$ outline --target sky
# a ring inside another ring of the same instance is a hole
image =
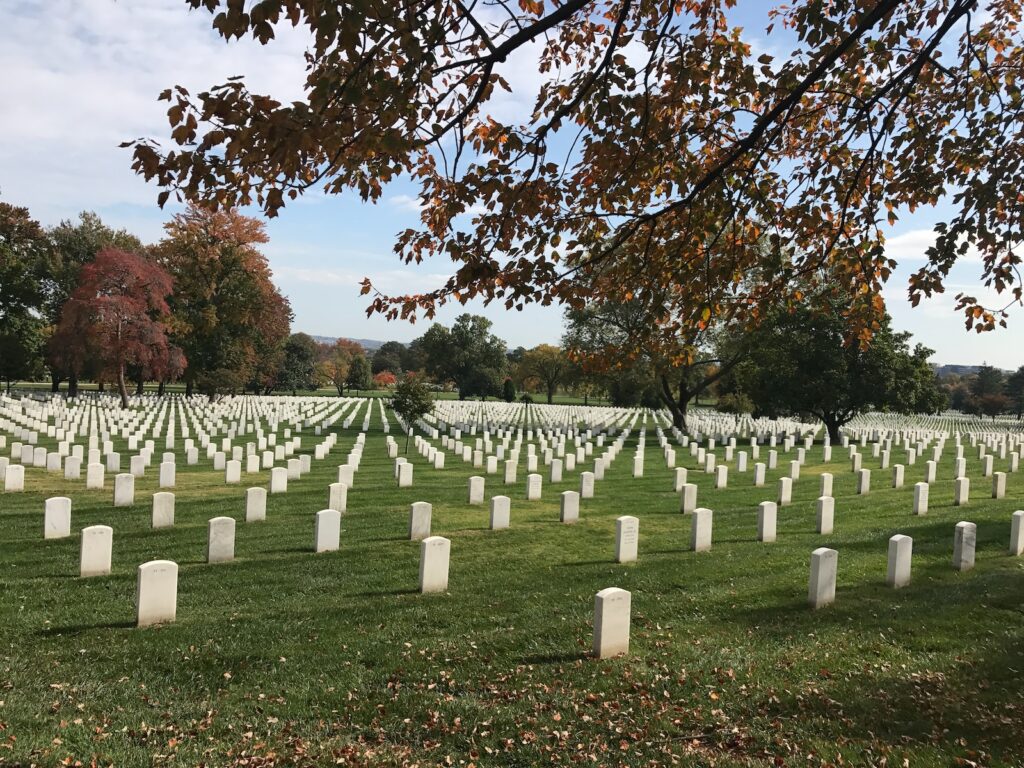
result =
[[[148,242],[156,242],[176,206],[156,207],[157,189],[132,173],[130,150],[118,148],[121,142],[142,137],[167,138],[166,103],[156,100],[161,90],[178,83],[195,93],[235,75],[245,75],[251,89],[285,101],[302,97],[304,36],[286,26],[267,47],[248,39],[226,43],[210,29],[210,17],[205,11],[190,11],[184,0],[6,0],[0,14],[0,200],[27,207],[46,226],[92,209],[109,225],[126,228]],[[426,326],[366,316],[367,298],[359,295],[359,282],[367,276],[386,293],[422,292],[442,284],[452,263],[439,260],[406,267],[392,251],[396,232],[419,223],[414,186],[401,180],[390,186],[378,205],[362,204],[358,199],[314,194],[289,205],[278,218],[266,221],[270,243],[264,248],[280,290],[289,297],[295,314],[294,329],[316,335],[408,341],[422,334]],[[1009,329],[981,335],[966,331],[953,297],[960,289],[987,296],[977,284],[981,266],[971,257],[953,269],[945,294],[912,309],[906,299],[906,277],[923,262],[924,251],[933,241],[932,228],[948,209],[941,206],[902,217],[890,234],[886,250],[901,264],[884,293],[895,326],[936,351],[933,361],[944,364],[990,364],[1013,370],[1024,363],[1024,309],[1012,312]],[[447,324],[465,310],[486,315],[510,347],[560,342],[563,315],[558,307],[528,306],[522,313],[473,302],[441,309],[437,321]],[[503,95],[488,109],[498,118],[528,114],[540,79],[529,46],[507,62],[504,72],[516,93]],[[789,48],[787,39],[766,34],[765,0],[740,0],[737,12],[755,48],[784,54]]]

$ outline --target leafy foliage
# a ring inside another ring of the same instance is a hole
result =
[[[919,346],[912,352],[908,347],[909,334],[892,332],[887,315],[868,346],[845,344],[847,326],[838,305],[829,316],[803,306],[791,312],[780,312],[759,330],[756,344],[734,374],[739,386],[732,390],[734,397],[748,397],[758,412],[773,416],[794,414],[815,416],[824,423],[833,442],[839,442],[838,429],[857,415],[871,409],[889,409],[908,412],[934,412],[944,403],[934,374],[926,362],[932,351]]]
[[[347,379],[347,383],[350,388],[357,390],[367,390],[371,388],[372,384],[370,363],[363,354],[356,354],[351,361]]]
[[[170,310],[167,302],[173,283],[170,275],[150,259],[124,251],[108,248],[99,252],[95,259],[82,267],[78,285],[64,306],[53,346],[63,357],[62,362],[72,368],[83,365],[87,358],[94,358],[102,373],[116,380],[123,408],[128,406],[125,376],[127,366],[137,366],[147,372],[150,378],[173,379],[184,369],[186,362],[181,350],[169,342],[166,323]]]
[[[408,263],[439,255],[460,265],[447,283],[425,294],[387,297],[366,280],[372,310],[392,317],[433,316],[438,304],[479,297],[517,308],[528,302],[564,301],[578,311],[597,295],[624,300],[635,287],[647,287],[666,321],[638,328],[645,337],[674,338],[717,313],[755,324],[774,306],[799,301],[809,280],[824,312],[832,289],[851,297],[844,310],[861,342],[879,328],[883,308],[880,290],[897,264],[885,249],[883,229],[904,211],[948,201],[952,212],[935,226],[935,242],[907,286],[913,301],[943,291],[949,271],[973,248],[980,254],[981,279],[1012,303],[1021,300],[1018,214],[1014,201],[1024,181],[1024,90],[1024,10],[1018,0],[988,0],[979,14],[977,0],[908,0],[777,4],[770,26],[785,26],[797,41],[794,51],[773,57],[728,15],[736,0],[497,1],[487,6],[444,0],[425,6],[372,0],[329,4],[280,0],[189,0],[211,13],[214,29],[227,40],[248,35],[266,44],[278,24],[303,25],[311,34],[305,97],[287,105],[248,90],[240,77],[193,95],[180,86],[166,89],[171,145],[134,141],[134,168],[161,186],[160,203],[172,194],[217,205],[260,204],[269,216],[311,187],[379,201],[386,184],[404,173],[419,182],[422,226],[399,233],[395,251]],[[509,57],[541,38],[536,61],[541,86],[523,125],[496,117],[496,98],[513,87],[500,75]],[[987,307],[975,296],[958,295],[968,327],[986,330],[1006,321],[1004,307]],[[778,268],[764,272],[766,242]]]
[[[553,403],[553,398],[560,384],[564,382],[568,375],[570,363],[567,357],[560,348],[546,344],[541,344],[527,351],[523,354],[518,366],[520,380],[526,384],[540,386],[545,390],[548,404]]]
[[[191,206],[165,225],[166,237],[154,250],[155,256],[174,278],[175,290],[169,301],[173,315],[172,338],[186,353],[189,362],[184,376],[189,393],[194,386],[206,394],[243,389],[261,369],[264,377],[274,377],[274,364],[281,360],[278,352],[287,338],[292,315],[289,303],[272,282],[268,262],[257,248],[268,241],[262,222],[230,210],[215,212]]]
[[[505,374],[506,360],[505,343],[490,331],[492,323],[482,316],[463,314],[458,316],[450,330],[439,324],[432,325],[417,342],[423,355],[425,370],[440,382],[452,381],[457,387],[460,399],[473,396],[496,396],[500,393]]]
[[[433,397],[423,378],[415,375],[407,375],[397,382],[391,404],[392,408],[400,415],[405,423],[410,426],[433,410]],[[408,435],[407,433],[406,452],[408,449]]]
[[[359,343],[343,338],[335,339],[334,345],[319,345],[319,354],[321,359],[320,368],[324,379],[331,382],[337,390],[339,396],[342,396],[347,385],[352,362],[355,357],[364,355],[364,350]]]
[[[277,381],[277,388],[291,391],[294,395],[300,389],[317,389],[316,372],[317,348],[316,342],[308,335],[304,333],[297,333],[291,335],[284,344],[281,368]]]

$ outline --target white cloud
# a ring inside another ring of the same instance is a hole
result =
[[[386,198],[388,203],[401,210],[418,213],[422,211],[423,207],[418,198],[407,194],[391,195]]]
[[[916,228],[888,238],[885,243],[885,255],[901,263],[916,261],[921,262],[927,260],[926,251],[936,243],[936,234],[932,229],[922,228]],[[963,262],[981,263],[980,253],[976,247],[971,246],[959,261]]]
[[[305,38],[285,25],[278,30],[282,37],[265,47],[249,39],[226,45],[210,28],[211,17],[204,11],[189,12],[181,0],[42,0],[6,11],[0,35],[0,97],[6,113],[0,124],[0,185],[5,199],[29,206],[35,215],[49,223],[83,209],[127,204],[152,206],[157,191],[130,171],[131,153],[117,146],[128,138],[168,136],[165,102],[156,101],[161,90],[178,83],[195,93],[236,74],[248,75],[251,88],[288,101],[302,94]]]

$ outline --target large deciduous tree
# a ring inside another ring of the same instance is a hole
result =
[[[347,385],[352,362],[355,357],[364,355],[363,347],[357,342],[348,339],[338,338],[330,345],[324,344],[318,345],[319,354],[321,359],[320,366],[324,378],[335,386],[339,396],[342,396]]]
[[[1006,394],[1010,401],[1011,406],[1016,415],[1017,419],[1020,420],[1024,417],[1024,366],[1021,366],[1006,379]]]
[[[358,391],[363,390],[368,390],[372,385],[372,377],[371,367],[369,362],[364,354],[356,354],[351,361],[348,374],[347,383],[350,388]]]
[[[404,370],[403,361],[403,356],[406,350],[405,346],[399,342],[392,341],[388,341],[374,352],[371,363],[372,373],[377,374],[385,371],[389,371],[395,374],[399,374]]]
[[[278,388],[290,390],[294,396],[299,389],[317,389],[316,374],[317,346],[315,341],[308,335],[304,333],[297,333],[291,335],[284,344],[281,371],[278,378]]]
[[[330,4],[289,0],[188,0],[209,12],[219,35],[270,41],[278,24],[302,25],[310,34],[304,97],[285,104],[249,90],[239,77],[194,95],[179,86],[165,90],[172,142],[134,141],[134,168],[163,187],[160,202],[172,195],[222,205],[260,204],[270,216],[306,190],[351,191],[366,200],[380,200],[387,183],[405,174],[420,184],[421,226],[399,233],[395,251],[407,263],[440,254],[459,264],[452,278],[435,290],[408,296],[383,296],[367,281],[373,309],[391,317],[432,316],[439,303],[478,297],[518,308],[527,302],[563,301],[579,309],[595,295],[620,295],[622,287],[662,287],[665,322],[645,325],[637,332],[673,338],[727,305],[746,308],[744,319],[752,324],[811,282],[826,313],[832,288],[848,293],[851,334],[866,340],[881,324],[880,290],[897,264],[885,247],[884,229],[905,211],[945,202],[923,265],[912,274],[907,288],[913,301],[943,291],[949,271],[971,251],[980,254],[980,277],[1010,303],[1021,301],[1018,191],[1024,184],[1024,10],[1018,0],[877,0],[776,4],[770,26],[784,31],[781,56],[764,52],[763,30],[744,30],[731,11],[737,0],[524,0],[408,2],[340,0]],[[958,298],[969,328],[989,329],[1005,321],[1005,310],[963,292]],[[763,241],[795,253],[790,269],[746,278],[764,260]],[[517,118],[495,109],[504,90],[535,102]],[[505,79],[532,54],[539,78]]]
[[[672,415],[674,427],[685,430],[690,402],[713,385],[742,360],[753,343],[753,336],[743,332],[741,322],[708,313],[699,323],[686,329],[677,328],[675,334],[648,334],[651,325],[666,321],[658,309],[657,292],[643,290],[617,300],[608,296],[594,301],[584,308],[569,310],[566,315],[566,332],[562,343],[581,369],[580,375],[586,378],[603,377],[612,403],[622,405],[649,403],[653,384],[656,398]]]
[[[261,378],[266,382],[273,378],[282,347],[288,336],[291,319],[290,305],[274,284],[268,262],[258,248],[268,241],[262,222],[232,210],[213,211],[191,206],[165,225],[166,236],[154,249],[155,256],[174,278],[175,290],[169,301],[173,315],[173,339],[185,352],[189,363],[184,375],[187,394],[197,390],[205,394],[244,389],[247,384]]]
[[[506,362],[505,343],[490,331],[492,322],[479,315],[463,314],[458,316],[451,330],[437,323],[430,327],[418,341],[424,357],[425,370],[440,383],[451,382],[456,386],[460,400],[477,395],[484,397],[499,395],[505,374]]]
[[[43,316],[49,325],[55,327],[61,322],[64,306],[80,283],[82,268],[96,258],[98,253],[109,248],[130,253],[143,253],[143,244],[136,236],[123,229],[116,230],[102,222],[98,215],[92,212],[81,212],[77,221],[64,220],[47,232],[50,243],[47,254],[47,264],[42,283],[44,293]],[[61,382],[67,378],[69,395],[76,395],[79,375],[97,375],[92,359],[79,360],[84,347],[70,348],[66,345],[76,339],[55,339],[48,344],[48,361],[51,374],[52,391],[57,391]],[[75,363],[68,367],[66,360]]]
[[[757,412],[774,417],[791,415],[816,417],[823,423],[832,442],[839,442],[839,429],[857,415],[871,409],[905,412],[935,412],[943,403],[937,380],[926,362],[932,351],[920,346],[912,350],[908,347],[909,334],[894,332],[886,315],[868,345],[845,344],[848,327],[842,312],[842,304],[838,301],[830,314],[815,312],[809,304],[773,314],[759,329],[756,343],[732,374],[738,385],[729,391],[745,393],[753,403]]]
[[[45,231],[30,215],[28,209],[0,202],[0,380],[6,381],[9,387],[13,380],[39,375],[42,371],[43,323],[41,316],[44,294],[42,288],[46,270],[47,240]]]
[[[169,342],[166,323],[170,311],[167,302],[173,283],[169,274],[150,259],[124,251],[108,248],[99,252],[94,260],[81,267],[78,286],[65,303],[55,338],[79,350],[76,360],[81,363],[86,355],[94,357],[102,373],[116,380],[123,407],[129,407],[125,372],[130,365],[146,370],[148,378],[173,379],[184,369],[185,359],[180,350]]]
[[[528,383],[536,383],[546,391],[547,403],[551,404],[559,386],[567,379],[571,363],[565,353],[558,347],[546,344],[541,344],[525,352],[518,365],[521,380]]]

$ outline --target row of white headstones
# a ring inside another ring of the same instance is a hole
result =
[[[410,538],[422,540],[420,575],[420,587],[423,592],[446,591],[450,542],[442,537],[429,535],[430,505],[426,502],[415,502],[410,512]],[[173,607],[162,612],[153,606],[170,605],[166,598],[171,592],[167,585],[173,570],[176,596],[176,566],[167,560],[141,565],[138,577],[139,624],[143,625],[156,622],[156,615],[173,621]],[[355,467],[343,465],[339,469],[339,479],[344,472],[349,483],[332,483],[330,495],[331,508],[317,512],[314,547],[317,552],[337,549],[340,536],[340,513],[344,511],[345,495],[359,461],[356,456]],[[816,607],[826,604],[834,598],[836,552],[824,548],[813,553],[810,586],[811,603]],[[561,458],[555,458],[553,453],[568,460],[593,452],[589,433],[585,445],[577,448],[577,454],[565,454],[566,435],[555,429],[549,432],[537,431],[544,461],[552,467],[552,480],[557,483],[561,478]],[[711,547],[711,511],[703,508],[687,508],[688,486],[695,491],[697,486],[679,482],[683,468],[677,468],[676,485],[682,496],[682,511],[694,513],[691,547],[698,552]],[[233,518],[216,518],[210,521],[207,559],[212,563],[233,558],[234,522]],[[83,531],[82,575],[93,571],[106,550],[109,571],[109,546],[113,532],[108,526],[94,526]],[[903,586],[909,579],[910,538],[897,535],[890,543],[889,579],[893,586]],[[617,519],[616,561],[627,562],[636,558],[639,524],[637,518],[627,516]],[[461,429],[452,427],[453,437],[442,437],[443,446],[456,450],[464,460],[480,467],[484,450],[491,451],[488,432],[476,440],[476,448],[460,445]],[[572,522],[579,517],[579,497],[592,495],[595,473],[584,472],[581,476],[581,492],[567,491],[562,494],[561,519],[565,522]],[[954,561],[961,568],[973,563],[974,528],[972,523],[965,522],[957,526]],[[70,499],[58,498],[47,501],[47,515],[55,524],[43,526],[56,530],[70,527]],[[604,590],[598,595],[597,610],[601,613],[629,605],[628,593],[619,590]],[[759,538],[771,541],[774,537],[774,504],[766,501],[759,510]],[[492,528],[507,527],[510,502],[507,496],[497,496],[491,499]],[[388,454],[396,458],[395,470],[400,486],[411,484],[411,465],[397,456],[397,444],[388,437]],[[259,519],[259,507],[265,515],[265,490],[251,487],[247,492],[247,519]],[[595,615],[595,649],[617,646],[608,640],[610,626],[623,623],[606,621]],[[595,463],[595,470],[605,467],[614,459],[629,434],[628,428]],[[521,429],[506,461],[506,482],[515,482],[515,472],[522,435]],[[469,502],[483,503],[484,477],[472,477],[469,482]],[[787,503],[783,493],[798,474],[803,455],[792,463],[792,476],[780,480],[780,503]],[[540,476],[532,473],[527,480],[527,494],[530,499],[540,498]],[[513,432],[498,432],[503,441],[494,455],[487,458],[488,471],[493,471],[491,459],[499,459]],[[154,525],[168,520],[166,503],[159,503],[154,497]],[[715,470],[713,452],[701,458],[695,442],[691,444],[691,454],[705,462],[705,471]],[[636,456],[633,474],[641,474],[644,443],[642,430]],[[417,436],[417,446],[426,457],[432,451],[436,460],[437,450],[425,439]],[[657,432],[670,467],[675,463],[659,425]],[[1019,551],[1021,534],[1020,518],[1024,513],[1014,515],[1014,536]],[[536,469],[536,448],[532,443],[528,445],[528,469]],[[735,446],[735,438],[730,438],[725,460],[732,459],[731,451]],[[792,448],[795,438],[788,436],[783,440],[786,452]],[[437,440],[439,429],[424,424],[429,430],[432,437]],[[170,519],[173,523],[173,494],[162,494],[170,497]],[[639,415],[634,412],[624,418],[635,424]],[[688,438],[675,433],[681,445],[686,447]],[[408,465],[407,482],[403,483],[403,465]],[[750,445],[756,459],[758,446],[755,440]],[[767,440],[771,446],[777,442],[773,433]],[[361,435],[357,445],[360,451],[366,435]],[[94,545],[86,546],[86,531]],[[708,450],[715,447],[714,440],[708,440]],[[596,441],[600,447],[604,436],[599,434]],[[164,597],[147,600],[146,594]],[[546,443],[549,437],[555,442],[553,448]],[[625,643],[628,647],[628,617]],[[576,430],[568,430],[569,435],[576,437]],[[819,508],[819,530],[823,511]],[[464,425],[474,432],[476,425]],[[810,446],[806,442],[801,454]],[[985,456],[983,446],[979,455]],[[854,445],[850,453],[857,453]],[[766,537],[771,528],[771,538]]]

